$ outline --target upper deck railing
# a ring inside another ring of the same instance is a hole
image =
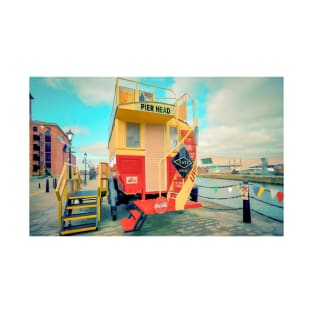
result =
[[[114,97],[111,115],[109,127],[109,142],[112,132],[113,124],[115,119],[118,107],[120,106],[139,103],[155,103],[172,106],[175,110],[175,114],[177,115],[177,100],[175,91],[168,88],[153,85],[129,79],[121,78],[117,78],[116,81],[115,88]]]

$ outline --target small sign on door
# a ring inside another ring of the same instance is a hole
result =
[[[126,184],[137,184],[138,182],[138,177],[136,176],[126,176]]]

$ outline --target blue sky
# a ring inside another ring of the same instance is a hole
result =
[[[261,77],[251,78],[232,77],[228,78],[220,77],[213,78],[209,77],[137,77],[136,80],[173,89],[179,97],[186,91],[197,100],[199,107],[199,156],[217,155],[235,157],[244,157],[283,156],[283,78],[265,78]],[[74,133],[73,146],[78,158],[78,165],[80,165],[84,153],[87,152],[89,160],[95,164],[102,160],[107,161],[107,151],[108,129],[114,92],[115,78],[85,77],[30,77],[30,91],[35,99],[32,103],[32,120],[39,120],[58,124],[65,132],[70,128]]]

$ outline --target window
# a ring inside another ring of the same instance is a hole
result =
[[[127,123],[126,126],[126,145],[127,147],[138,148],[140,147],[140,124],[132,123]]]
[[[37,126],[33,126],[33,131],[36,132],[38,131],[38,127]]]
[[[51,153],[46,153],[46,162],[51,162]]]
[[[33,135],[33,140],[35,141],[39,141],[40,140],[40,136],[38,135]]]
[[[33,154],[33,161],[39,161],[40,159],[38,154]]]
[[[33,172],[37,172],[39,168],[38,165],[33,165]]]
[[[176,127],[170,127],[170,149],[171,149],[175,148],[178,142],[178,131]]]
[[[45,142],[51,142],[51,138],[50,133],[48,136],[46,133],[45,138]]]
[[[45,146],[45,151],[47,152],[51,152],[51,144],[50,143],[46,143]]]
[[[33,150],[35,151],[39,151],[40,149],[38,145],[37,144],[33,144]]]
[[[46,168],[49,169],[51,169],[51,163],[46,162],[48,163],[46,163]]]

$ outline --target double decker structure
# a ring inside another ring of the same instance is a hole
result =
[[[108,146],[109,154],[109,162],[111,175],[109,179],[109,195],[108,200],[111,207],[111,214],[114,221],[117,216],[117,206],[121,203],[129,203],[133,205],[128,219],[121,219],[121,223],[125,232],[139,230],[148,215],[163,213],[201,207],[201,203],[197,202],[198,191],[195,182],[197,167],[198,111],[196,102],[187,92],[178,98],[174,90],[128,79],[117,78],[110,125]]]

